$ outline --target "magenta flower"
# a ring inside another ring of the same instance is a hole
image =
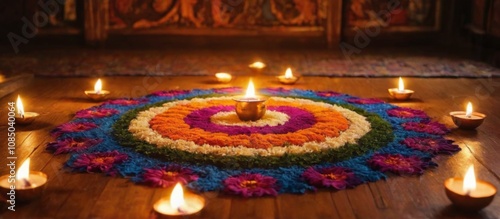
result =
[[[387,110],[387,114],[392,117],[405,118],[428,118],[428,117],[424,111],[412,109],[411,108],[397,107],[399,108],[395,108]]]
[[[357,104],[375,104],[384,103],[384,101],[379,99],[373,98],[358,98],[355,97],[347,99],[347,102]]]
[[[352,170],[344,167],[332,167],[316,169],[310,167],[302,174],[302,178],[303,176],[309,184],[319,187],[330,187],[335,189],[340,190],[353,187],[360,184],[362,181],[358,178],[357,178]]]
[[[104,104],[119,105],[126,106],[133,105],[137,105],[142,103],[146,103],[147,101],[147,99],[117,99],[113,100],[110,100],[105,102]]]
[[[320,91],[316,93],[318,94],[317,95],[321,97],[336,97],[344,95],[342,94],[337,92],[331,91]]]
[[[153,96],[170,97],[174,97],[178,95],[186,94],[190,92],[189,90],[170,90],[166,91],[158,91],[151,94]]]
[[[437,122],[431,122],[425,121],[427,122],[409,122],[405,123],[402,125],[405,130],[413,131],[417,132],[421,132],[430,134],[443,135],[449,132],[449,131],[444,125]]]
[[[81,132],[93,129],[98,127],[96,124],[88,122],[74,122],[70,123],[66,123],[61,125],[52,131],[52,135],[56,137],[57,137],[64,133],[68,133]]]
[[[276,95],[290,93],[291,91],[291,89],[283,88],[284,87],[280,87],[276,88],[266,88],[262,90],[266,92],[267,92],[267,93]]]
[[[92,110],[94,109],[89,109],[78,111],[75,116],[77,118],[101,118],[106,117],[120,113],[118,112],[120,111],[113,109],[99,108],[99,109]]]
[[[98,144],[103,141],[100,139],[78,138],[68,138],[54,142],[52,142],[47,145],[47,149],[50,150],[54,151],[54,155],[65,153],[82,151],[83,150],[91,147]]]
[[[403,139],[403,144],[410,148],[426,152],[429,152],[433,154],[452,154],[461,150],[461,149],[458,145],[454,145],[452,140],[440,139],[429,138],[415,137],[411,137],[404,140]]]
[[[228,87],[224,88],[215,88],[212,90],[216,93],[242,93],[243,91],[244,90],[240,87]]]
[[[244,173],[239,175],[226,178],[223,182],[224,187],[224,191],[230,194],[239,195],[246,197],[258,196],[271,195],[276,196],[278,188],[276,179],[272,177],[259,174],[254,174]]]
[[[418,175],[423,174],[425,169],[431,166],[435,166],[435,164],[428,159],[424,159],[417,156],[404,156],[400,154],[374,154],[368,162],[373,168],[383,172],[387,172],[388,171],[400,175],[406,175],[404,174],[413,175]]]
[[[112,151],[110,152],[99,152],[88,154],[83,154],[79,156],[71,166],[74,168],[80,168],[85,169],[88,173],[95,172],[101,172],[106,173],[112,175],[116,175],[116,170],[114,169],[114,165],[122,163],[128,159],[128,155],[121,153],[117,151]]]
[[[144,169],[145,173],[143,175],[143,182],[152,186],[157,187],[162,187],[164,188],[172,186],[179,182],[183,184],[186,184],[190,182],[198,179],[198,175],[195,174],[191,169],[182,167],[177,165],[171,165],[166,167],[158,168],[148,168]]]

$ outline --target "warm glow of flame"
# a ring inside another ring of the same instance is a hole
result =
[[[288,79],[293,77],[292,71],[291,68],[288,68],[285,73],[285,78],[289,78]]]
[[[404,83],[401,77],[399,77],[399,82],[398,91],[404,91],[405,90]]]
[[[101,79],[98,79],[96,83],[95,82],[94,90],[96,93],[100,93],[102,90],[102,84]]]
[[[16,177],[17,180],[21,180],[26,179],[24,180],[29,180],[29,172],[30,158],[29,158],[25,160],[20,167],[17,172]]]
[[[468,102],[466,109],[466,115],[467,117],[471,117],[472,116],[473,108],[471,102]]]
[[[183,193],[183,189],[180,183],[177,183],[172,192],[170,198],[171,207],[175,209],[179,209],[181,207],[185,205],[184,195]]]
[[[24,117],[24,109],[22,101],[19,95],[18,94],[17,103],[17,114],[18,114],[22,117]]]
[[[264,68],[265,66],[265,64],[259,61],[255,62],[250,65],[250,67],[255,68]]]
[[[223,79],[231,79],[232,77],[231,75],[227,73],[222,73],[221,71],[221,73],[217,73],[214,75],[218,78]]]
[[[476,180],[475,176],[474,169],[473,165],[471,165],[465,175],[463,185],[463,191],[467,194],[468,194],[476,189]]]
[[[254,85],[251,79],[250,80],[246,91],[245,98],[256,98],[255,89]]]

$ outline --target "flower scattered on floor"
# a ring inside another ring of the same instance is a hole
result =
[[[378,170],[382,172],[391,172],[400,175],[418,175],[423,174],[424,170],[431,166],[435,166],[437,165],[428,159],[421,158],[417,156],[404,156],[400,154],[374,154],[368,162],[371,167]]]
[[[198,175],[195,174],[192,170],[188,168],[184,168],[178,165],[168,165],[170,166],[155,168],[145,168],[144,171],[145,171],[142,177],[143,179],[142,181],[147,184],[156,187],[162,187],[164,188],[172,186],[179,182],[185,185],[190,182],[198,179]]]
[[[449,132],[449,129],[445,127],[445,125],[432,121],[433,122],[429,122],[425,121],[427,122],[409,122],[405,123],[402,125],[405,130],[420,132],[431,134],[439,135],[443,135]]]
[[[361,184],[362,181],[358,178],[357,178],[355,174],[351,169],[343,167],[334,167],[320,168],[316,169],[310,166],[302,175],[308,183],[314,186],[319,187],[327,187],[334,188],[338,190],[346,189],[347,188],[351,188],[357,185]]]
[[[227,178],[223,181],[224,191],[229,194],[240,195],[245,197],[249,197],[270,195],[275,196],[279,193],[277,191],[278,189],[277,180],[272,177],[259,174],[254,174],[245,173]]]
[[[88,122],[69,122],[71,123],[66,123],[61,125],[52,131],[52,135],[56,137],[60,136],[61,134],[68,133],[81,132],[90,130],[98,127],[96,124]]]
[[[79,138],[68,138],[53,142],[52,142],[47,145],[47,149],[55,152],[54,153],[55,155],[60,154],[74,152],[78,152],[99,144],[99,143],[103,141],[101,139]]]
[[[110,100],[105,102],[103,105],[108,105],[106,104],[113,105],[121,105],[123,106],[136,105],[144,103],[148,102],[147,101],[147,99],[117,99],[113,100]]]
[[[403,144],[409,147],[410,148],[426,152],[429,152],[433,154],[452,154],[461,150],[461,148],[457,145],[453,144],[453,142],[454,141],[441,138],[439,139],[432,138],[416,137],[410,137],[403,140]]]
[[[334,97],[343,96],[343,94],[337,92],[331,91],[319,91],[321,92],[317,92],[316,94],[321,97]]]
[[[387,114],[392,117],[405,118],[428,118],[427,114],[423,111],[409,108],[401,107],[397,107],[399,108],[395,108],[387,110]]]
[[[84,170],[90,173],[93,172],[101,172],[106,173],[110,175],[115,175],[116,173],[114,166],[123,162],[128,159],[128,154],[121,153],[115,150],[110,152],[99,152],[87,154],[82,154],[76,158],[75,162],[70,165],[74,168]]]
[[[187,94],[191,91],[187,90],[169,90],[167,91],[158,91],[151,94],[149,95],[153,96],[170,97],[178,96],[180,95]]]
[[[75,116],[77,118],[101,118],[106,117],[120,113],[119,112],[119,111],[114,109],[100,108],[96,109],[89,109],[78,111]]]
[[[357,104],[375,104],[384,103],[384,101],[379,99],[373,98],[356,98],[355,97],[347,99],[347,102]]]

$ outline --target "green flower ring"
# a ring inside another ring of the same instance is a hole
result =
[[[292,117],[299,114],[291,109],[275,108],[298,104],[302,108],[316,109],[316,114],[335,111],[340,113],[340,119],[349,120],[349,128],[344,130],[340,135],[332,138],[325,138],[322,142],[306,140],[302,145],[291,144],[289,140],[280,145],[263,149],[256,146],[259,142],[250,136],[250,143],[246,147],[242,145],[220,145],[198,144],[193,141],[182,140],[188,136],[198,137],[202,135],[206,135],[202,142],[216,142],[221,138],[226,137],[228,141],[239,135],[234,133],[235,126],[231,125],[220,137],[217,132],[195,128],[192,134],[188,131],[193,129],[193,125],[189,125],[182,121],[189,119],[189,113],[200,113],[196,111],[210,108],[212,112],[234,112],[232,98],[227,96],[220,97],[197,98],[185,100],[161,102],[128,112],[115,124],[114,129],[115,136],[120,144],[134,148],[136,151],[169,161],[198,164],[209,164],[226,168],[252,168],[256,167],[265,168],[296,165],[306,166],[326,162],[335,162],[365,153],[370,150],[378,149],[393,139],[389,123],[381,119],[378,115],[353,107],[336,105],[299,98],[287,98],[275,97],[270,100],[269,106],[271,114],[277,114],[280,110]],[[259,134],[266,131],[259,125],[248,127],[246,131],[256,134],[254,138],[265,137],[275,140],[278,136],[289,135],[289,133],[273,133]],[[318,124],[326,124],[319,129],[306,128],[317,132],[320,136],[329,130],[329,123],[336,123],[328,119],[330,115],[326,115],[325,121],[312,121]],[[159,120],[161,127],[151,122],[161,114],[169,120],[165,121]],[[303,130],[301,126],[308,123],[291,124],[297,131]],[[196,117],[197,122],[204,122],[203,115]],[[172,140],[169,135],[178,134],[178,140]],[[225,117],[234,120],[235,113]],[[208,123],[199,125],[209,129]],[[212,121],[218,114],[211,115]],[[256,127],[260,128],[253,130],[248,130]],[[178,117],[177,121],[171,117]],[[221,124],[220,120],[214,123]],[[161,131],[168,132],[162,135]],[[178,132],[173,134],[167,131]],[[314,116],[309,117],[314,120]]]

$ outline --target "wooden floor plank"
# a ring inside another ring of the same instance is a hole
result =
[[[323,191],[301,195],[284,194],[275,198],[271,197],[252,199],[235,198],[214,192],[202,194],[208,203],[203,211],[189,218],[345,218],[349,219],[382,218],[497,218],[500,213],[500,194],[491,205],[476,215],[462,214],[452,207],[444,192],[442,183],[449,177],[462,176],[468,165],[475,164],[478,178],[489,181],[500,188],[500,146],[500,135],[498,110],[500,106],[500,79],[440,79],[406,78],[408,88],[416,91],[414,99],[406,102],[396,102],[388,98],[387,89],[396,86],[397,78],[337,78],[305,77],[297,85],[285,87],[319,90],[333,90],[358,96],[380,98],[397,105],[423,110],[436,120],[453,129],[447,138],[452,139],[464,150],[454,156],[441,156],[434,159],[441,166],[425,172],[422,176],[409,177],[391,176],[387,179],[359,186],[353,189],[335,192]],[[86,99],[82,90],[92,89],[95,78],[35,78],[32,84],[0,99],[0,104],[4,106],[21,94],[30,110],[39,112],[41,116],[33,124],[19,128],[17,141],[19,160],[32,157],[32,170],[42,170],[50,177],[46,192],[42,198],[18,207],[16,212],[7,211],[5,204],[0,204],[0,218],[133,218],[145,218],[149,216],[155,201],[170,194],[168,189],[152,188],[131,183],[127,179],[108,177],[101,174],[71,173],[63,167],[69,155],[53,155],[44,148],[54,139],[48,133],[56,126],[72,119],[76,111],[99,104]],[[229,84],[224,85],[208,83],[209,77],[110,77],[104,78],[105,88],[112,91],[111,98],[124,97],[137,97],[154,91],[166,89],[185,89],[236,86],[246,86],[249,77],[239,77]],[[474,102],[477,110],[488,115],[484,124],[475,131],[467,131],[456,129],[449,116],[450,111],[461,110],[468,99]],[[257,87],[280,87],[273,77],[259,76],[254,78]],[[0,136],[6,135],[5,124],[0,124]],[[477,94],[475,89],[488,89],[487,93]],[[0,145],[7,145],[6,138],[0,138]],[[2,164],[0,174],[6,174],[6,168]],[[2,112],[0,121],[6,121],[7,117]],[[0,150],[0,156],[5,157],[7,150]]]

